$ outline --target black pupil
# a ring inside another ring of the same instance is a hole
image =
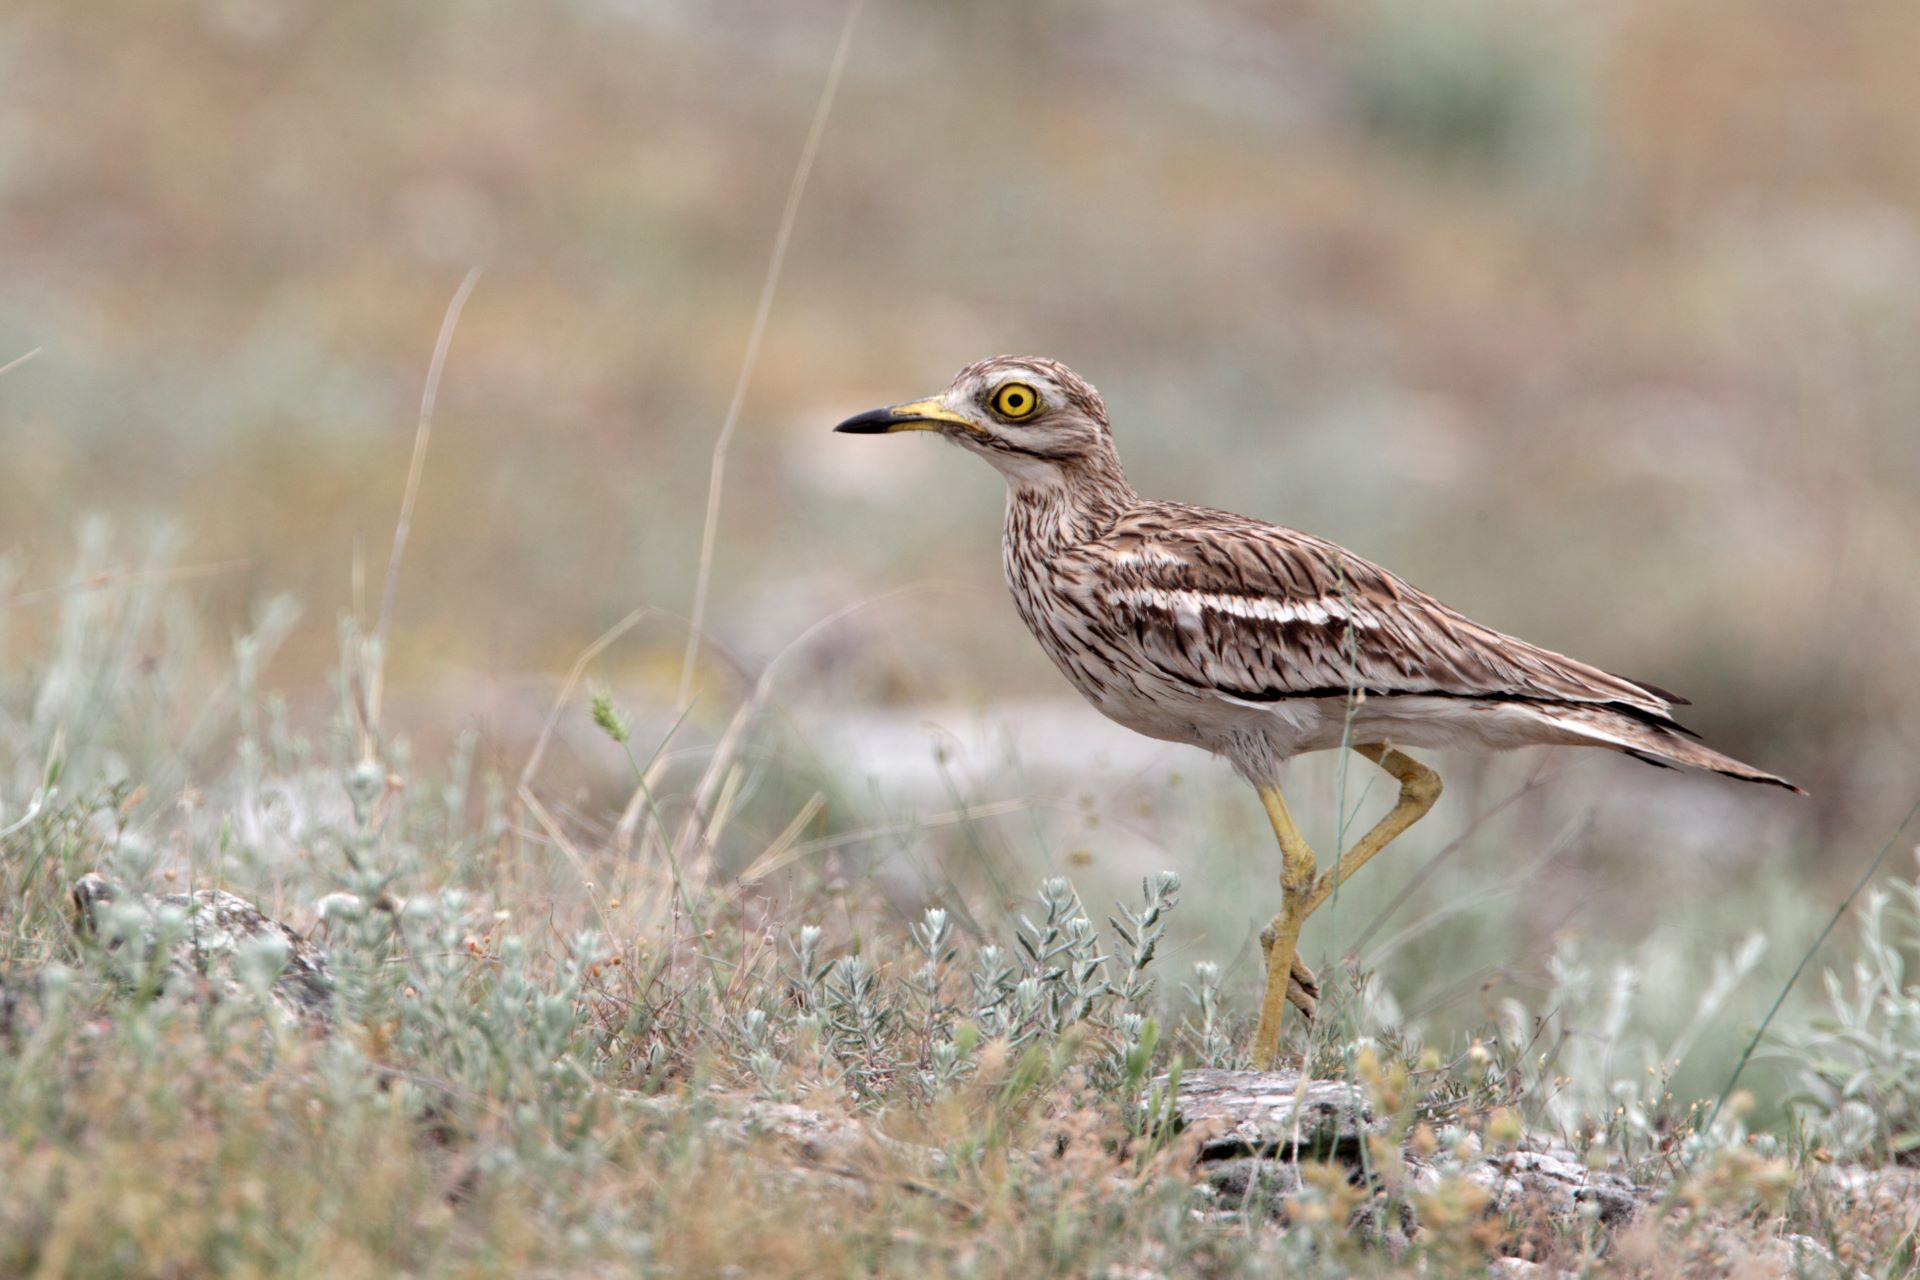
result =
[[[1018,413],[1024,411],[1027,405],[1027,396],[1023,391],[1011,390],[1005,396],[1005,407],[1011,412]]]

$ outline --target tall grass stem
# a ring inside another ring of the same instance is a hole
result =
[[[363,749],[370,749],[374,730],[379,721],[386,645],[397,592],[397,585],[430,442],[435,405],[453,335],[465,305],[479,279],[480,267],[470,269],[450,300],[443,316],[423,389],[410,464],[396,526],[374,634],[375,668],[367,674],[369,723]]]
[[[852,39],[865,0],[852,0],[788,190],[739,372],[712,454],[708,495],[677,703],[683,709],[691,700],[694,674],[703,632],[716,544],[727,454],[737,425],[773,305],[798,212],[846,66]]]
[[[29,362],[42,354],[44,347],[35,347],[0,366],[0,377]]]

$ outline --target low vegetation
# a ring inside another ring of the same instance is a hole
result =
[[[1920,886],[1900,878],[1869,891],[1826,979],[1823,1017],[1792,1020],[1762,1047],[1799,1082],[1781,1124],[1749,1133],[1753,1098],[1738,1091],[1709,1128],[1706,1101],[1672,1096],[1668,1069],[1685,1043],[1639,1052],[1631,973],[1562,952],[1552,991],[1465,1037],[1386,1019],[1368,974],[1331,974],[1323,1018],[1296,1042],[1318,1078],[1352,1082],[1375,1118],[1357,1167],[1302,1157],[1297,1182],[1225,1197],[1194,1170],[1200,1132],[1175,1124],[1181,1072],[1242,1066],[1247,1000],[1208,962],[1170,973],[1159,948],[1183,892],[1175,874],[1149,877],[1131,902],[1091,904],[1062,877],[1041,882],[1004,937],[970,923],[959,900],[902,921],[879,892],[796,860],[777,896],[764,888],[792,838],[747,853],[753,875],[716,856],[759,730],[752,715],[691,756],[640,742],[617,699],[570,686],[555,708],[626,751],[640,791],[630,831],[478,770],[471,738],[430,763],[380,719],[378,646],[348,623],[333,708],[299,713],[257,679],[293,612],[276,605],[217,662],[192,639],[191,618],[159,571],[75,587],[46,651],[15,665],[0,700],[0,1065],[0,1272],[25,1275],[638,1273],[1060,1275],[1483,1273],[1498,1258],[1662,1276],[1764,1268],[1808,1274],[1912,1275],[1920,1096],[1920,998],[1903,967],[1920,941]],[[1641,1208],[1626,1222],[1490,1198],[1475,1165],[1544,1137],[1641,1188]],[[295,926],[213,947],[189,895],[218,887]],[[324,952],[328,985],[317,1011],[290,998],[286,967],[311,947]],[[1701,1023],[1752,970],[1737,955],[1698,992]]]

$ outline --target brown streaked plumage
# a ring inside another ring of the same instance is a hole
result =
[[[1103,402],[1093,388],[1058,362],[1033,357],[999,357],[968,366],[940,396],[857,415],[835,429],[856,434],[928,429],[985,458],[1006,476],[1009,492],[1003,548],[1005,574],[1020,616],[1061,671],[1103,714],[1146,735],[1207,748],[1227,758],[1259,791],[1283,853],[1283,909],[1265,932],[1269,976],[1254,1052],[1262,1067],[1276,1054],[1284,999],[1311,1015],[1318,988],[1296,954],[1299,927],[1332,889],[1426,812],[1441,793],[1439,776],[1397,748],[1471,744],[1493,749],[1543,744],[1600,746],[1658,765],[1685,765],[1798,791],[1790,782],[1713,751],[1675,721],[1672,708],[1686,701],[1653,685],[1615,675],[1477,624],[1392,574],[1322,538],[1221,511],[1143,499],[1128,484],[1115,453]],[[1292,755],[1344,745],[1378,763],[1402,785],[1396,807],[1322,875],[1277,789],[1277,767]]]

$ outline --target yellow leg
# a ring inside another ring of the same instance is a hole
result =
[[[1260,935],[1266,964],[1266,981],[1254,1045],[1254,1066],[1261,1070],[1271,1069],[1277,1060],[1285,1005],[1291,1000],[1311,1019],[1319,990],[1313,974],[1298,958],[1298,939],[1306,918],[1330,896],[1335,888],[1430,810],[1441,793],[1441,781],[1436,772],[1400,752],[1386,746],[1366,745],[1354,749],[1383,768],[1400,783],[1400,794],[1395,807],[1316,881],[1316,854],[1298,829],[1277,787],[1258,788],[1282,855],[1282,911]]]
[[[1437,801],[1442,791],[1442,781],[1435,771],[1392,747],[1364,744],[1353,749],[1374,762],[1400,782],[1400,793],[1395,807],[1338,859],[1338,864],[1319,879],[1306,906],[1310,915],[1330,896],[1336,886],[1349,878],[1363,865],[1427,813]]]
[[[1282,853],[1282,910],[1261,936],[1267,965],[1264,995],[1254,1045],[1255,1069],[1271,1069],[1278,1055],[1283,1014],[1293,974],[1300,930],[1310,910],[1309,900],[1315,886],[1316,856],[1289,813],[1283,797],[1277,787],[1262,787],[1258,790]]]

